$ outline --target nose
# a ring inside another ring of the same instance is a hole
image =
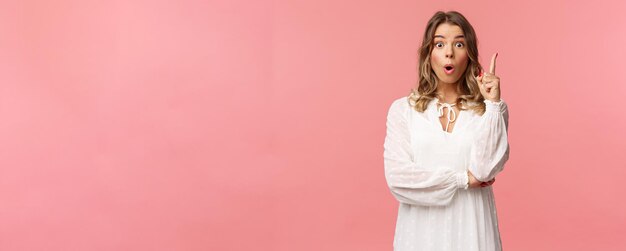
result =
[[[453,58],[454,54],[453,49],[451,46],[447,46],[447,50],[446,48],[445,53],[446,58]]]

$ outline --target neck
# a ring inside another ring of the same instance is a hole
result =
[[[458,83],[445,83],[439,82],[437,86],[437,95],[439,99],[440,102],[449,103],[456,103],[457,99],[458,99],[459,95],[457,92],[457,87]]]

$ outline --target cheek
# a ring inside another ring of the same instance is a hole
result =
[[[468,62],[469,58],[469,56],[467,52],[468,51],[464,51],[461,53],[459,53],[459,60],[462,62]]]
[[[463,53],[465,54],[459,54],[459,57],[457,57],[458,62],[463,68],[464,69],[466,68],[469,61],[469,55],[468,57],[467,53]]]
[[[469,55],[468,57],[467,53],[463,54],[462,54],[461,58],[460,56],[461,62],[467,63],[469,59]]]
[[[430,56],[430,57],[431,66],[441,65],[445,64],[444,62],[444,58],[445,58],[441,53],[437,53],[434,49]]]

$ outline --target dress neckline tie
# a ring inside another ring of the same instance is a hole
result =
[[[437,102],[438,105],[442,105],[438,108],[439,117],[443,117],[444,113],[443,108],[448,108],[447,117],[448,122],[447,122],[445,131],[448,132],[449,125],[456,120],[457,116],[456,113],[452,107],[456,105],[457,104],[453,104]]]

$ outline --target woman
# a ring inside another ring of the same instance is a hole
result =
[[[492,184],[509,157],[509,147],[507,135],[508,121],[508,107],[500,97],[499,77],[495,75],[495,65],[497,54],[493,55],[489,72],[484,73],[478,61],[477,39],[473,28],[463,15],[454,11],[436,13],[428,22],[419,53],[419,84],[408,96],[397,99],[390,106],[386,122],[387,130],[384,145],[384,164],[386,180],[392,194],[400,203],[393,246],[395,251],[414,250],[502,250]]]

